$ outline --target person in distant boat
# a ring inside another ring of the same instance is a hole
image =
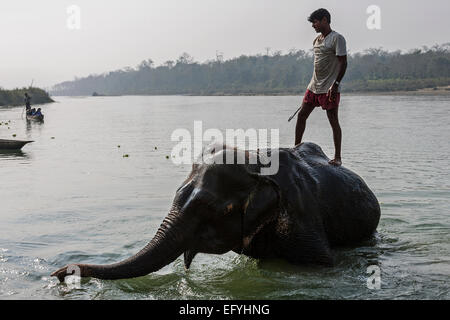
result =
[[[325,9],[322,8],[315,11],[309,16],[308,20],[317,33],[320,33],[313,42],[314,56],[314,70],[312,78],[307,88],[297,120],[295,135],[295,146],[301,143],[306,124],[307,119],[314,108],[320,106],[327,111],[327,116],[333,131],[333,137],[335,148],[335,157],[328,163],[338,166],[342,165],[341,154],[341,148],[342,134],[338,118],[338,110],[340,98],[340,83],[346,71],[347,65],[347,58],[346,41],[342,35],[332,30],[330,26],[331,18],[330,13]]]
[[[32,115],[37,116],[42,116],[41,109],[42,108],[38,108],[37,111]]]
[[[34,108],[30,109],[30,111],[29,115],[34,115],[36,111],[36,110],[37,109]]]
[[[27,94],[29,93],[25,93],[24,96],[24,101],[26,106],[26,110],[27,114],[29,114],[31,107],[31,97]]]

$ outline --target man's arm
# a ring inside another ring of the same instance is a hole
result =
[[[337,82],[341,82],[341,81],[345,74],[347,67],[347,57],[346,55],[344,56],[340,56],[336,57],[338,58],[339,67],[339,71],[338,75],[336,79]]]
[[[336,82],[340,83],[345,74],[347,67],[347,56],[345,55],[343,56],[337,56],[338,60],[339,68],[339,72],[337,77],[331,88],[330,88],[328,92],[330,102],[335,100],[338,88],[338,84]]]

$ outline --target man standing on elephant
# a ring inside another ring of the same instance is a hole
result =
[[[327,111],[327,116],[333,131],[333,137],[335,148],[335,157],[329,163],[333,165],[340,166],[342,162],[341,157],[341,148],[342,134],[338,119],[338,110],[340,98],[340,83],[345,73],[347,66],[347,62],[346,41],[342,35],[332,30],[330,26],[331,18],[330,14],[327,10],[322,8],[313,12],[308,19],[317,33],[320,33],[313,42],[314,54],[314,70],[312,78],[307,88],[297,120],[295,136],[295,146],[301,143],[306,124],[307,119],[314,108],[320,106]]]

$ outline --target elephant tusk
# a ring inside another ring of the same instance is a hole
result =
[[[191,264],[194,257],[195,257],[196,254],[197,253],[190,250],[188,250],[184,252],[184,264],[186,272],[188,270],[189,270]]]

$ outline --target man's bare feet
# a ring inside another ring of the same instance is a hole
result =
[[[341,158],[336,157],[336,158],[329,161],[329,164],[336,166],[340,166],[342,165],[342,161]]]

